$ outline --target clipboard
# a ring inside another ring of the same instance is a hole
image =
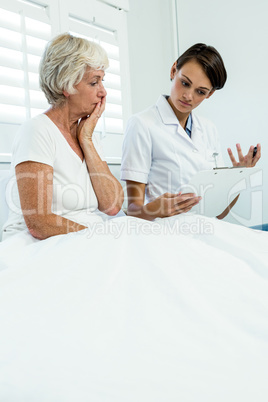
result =
[[[199,203],[189,211],[192,212],[210,217],[215,217],[221,215],[229,205],[240,193],[242,191],[251,187],[251,178],[257,173],[262,170],[261,168],[251,167],[245,168],[234,167],[230,168],[216,168],[212,170],[206,170],[198,172],[188,183],[180,188],[181,193],[186,193],[190,192],[202,197]]]

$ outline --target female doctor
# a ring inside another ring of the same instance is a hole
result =
[[[155,105],[140,113],[131,117],[128,123],[124,140],[121,173],[121,179],[126,181],[127,185],[128,205],[128,215],[134,216],[149,220],[171,216],[189,211],[201,199],[192,193],[183,194],[177,191],[190,180],[198,171],[210,169],[224,165],[216,128],[212,122],[198,116],[193,112],[205,99],[209,99],[216,90],[223,88],[227,78],[227,74],[221,56],[214,47],[203,44],[196,44],[184,52],[172,66],[170,73],[172,84],[170,95],[161,95]],[[237,143],[238,160],[237,162],[230,148],[227,150],[233,166],[254,167],[261,155],[261,146],[257,144],[257,153],[253,155],[254,146],[250,147],[247,155],[243,155],[240,145]]]

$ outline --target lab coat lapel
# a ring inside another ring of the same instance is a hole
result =
[[[180,124],[174,112],[171,107],[167,101],[166,97],[163,95],[161,95],[158,100],[156,104],[159,113],[162,120],[164,124],[169,125],[176,125],[177,127],[177,133],[185,140],[194,147],[195,147],[191,139],[187,134]]]

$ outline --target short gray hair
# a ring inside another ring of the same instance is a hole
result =
[[[94,70],[101,70],[105,71],[109,65],[108,57],[104,49],[96,43],[83,38],[74,36],[68,33],[64,33],[57,36],[50,41],[47,45],[41,60],[39,68],[39,80],[40,86],[50,104],[56,106],[62,105],[66,100],[63,91],[73,94],[76,92],[74,86],[78,84],[82,79],[88,67]]]

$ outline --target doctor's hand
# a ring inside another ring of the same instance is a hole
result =
[[[230,159],[234,167],[254,167],[260,158],[261,156],[261,145],[257,143],[257,152],[255,156],[253,157],[254,146],[250,146],[249,150],[247,155],[244,156],[242,152],[240,144],[236,144],[236,145],[239,161],[236,161],[236,160],[230,148],[227,149]]]
[[[106,96],[104,96],[101,101],[97,104],[92,113],[88,116],[83,117],[80,121],[77,127],[77,137],[79,142],[81,146],[85,143],[92,141],[92,138],[94,130],[105,108],[106,100]]]
[[[152,201],[150,204],[154,204],[154,212],[157,212],[158,217],[163,218],[172,216],[176,215],[190,211],[193,206],[199,203],[201,197],[197,196],[193,193],[188,193],[182,194],[181,192],[177,194],[166,193]]]
[[[198,204],[201,198],[192,193],[188,193],[182,194],[181,192],[174,194],[167,192],[146,204],[144,204],[145,192],[145,184],[143,183],[126,180],[127,184],[128,206],[127,215],[151,221],[157,218],[164,218],[188,212],[194,205]]]

